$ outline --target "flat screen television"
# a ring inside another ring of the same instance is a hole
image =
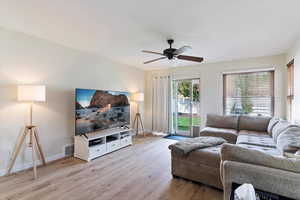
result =
[[[130,124],[130,107],[129,94],[128,92],[106,91],[102,90],[86,89],[76,89],[76,107],[75,116],[76,120],[75,125],[75,135],[80,135],[97,131],[112,128],[125,126]]]

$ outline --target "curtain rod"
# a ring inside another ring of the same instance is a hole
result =
[[[227,74],[231,74],[246,73],[251,73],[260,72],[275,71],[275,68],[273,67],[271,68],[262,68],[254,69],[242,70],[230,71],[226,72],[222,72],[222,74],[226,75]]]

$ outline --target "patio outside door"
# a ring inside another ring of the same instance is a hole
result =
[[[173,129],[172,133],[178,135],[188,136],[192,136],[193,126],[200,126],[200,79],[185,79],[183,80],[174,80],[172,86],[172,92],[173,90],[172,97],[172,115]]]

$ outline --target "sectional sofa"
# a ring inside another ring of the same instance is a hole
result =
[[[200,136],[213,136],[225,138],[229,142],[222,145],[197,150],[192,152],[186,156],[179,155],[175,152],[171,151],[172,159],[172,173],[174,177],[180,177],[215,187],[220,189],[224,189],[224,199],[229,199],[231,192],[232,183],[242,184],[243,183],[252,183],[255,188],[287,197],[295,199],[300,199],[300,160],[295,156],[296,152],[300,150],[300,127],[281,119],[265,117],[237,116],[224,116],[209,114],[207,117],[206,127],[200,131]],[[285,156],[296,157],[290,159]]]

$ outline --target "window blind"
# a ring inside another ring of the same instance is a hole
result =
[[[230,114],[234,115],[239,114],[250,115],[254,115],[273,116],[274,110],[274,71],[262,71],[258,72],[249,72],[241,73],[223,74],[223,86],[224,90],[223,99],[224,114],[228,115]]]

